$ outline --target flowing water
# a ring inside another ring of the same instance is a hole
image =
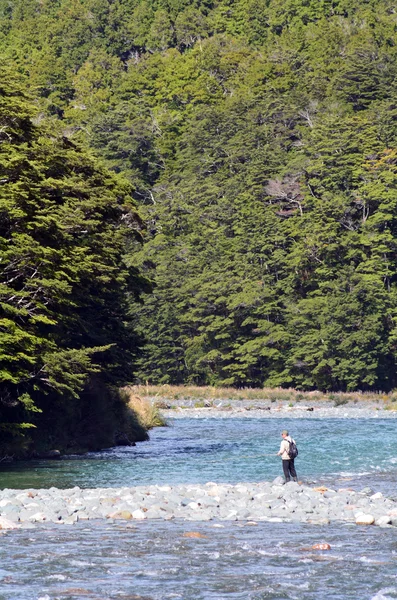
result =
[[[113,599],[254,599],[312,600],[347,599],[385,600],[397,597],[397,530],[334,524],[324,527],[290,523],[259,523],[253,526],[238,522],[150,522],[111,524],[104,521],[92,521],[71,526],[42,525],[33,530],[10,531],[0,536],[0,600]],[[176,419],[170,427],[153,430],[150,441],[131,448],[119,448],[78,458],[3,466],[0,472],[0,487],[16,488],[41,487],[116,487],[148,484],[219,481],[226,482],[270,480],[281,473],[280,459],[275,457],[285,421],[271,419]],[[296,462],[299,477],[304,481],[358,489],[368,485],[391,496],[397,495],[397,458],[394,454],[396,421],[379,419],[294,419],[290,427],[301,451]],[[331,551],[320,553],[311,550],[311,545],[324,541],[331,545]],[[193,539],[182,536],[187,531],[198,531],[205,537]]]

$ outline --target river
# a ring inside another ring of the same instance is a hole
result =
[[[185,600],[212,599],[355,599],[382,600],[397,597],[397,541],[395,528],[360,527],[349,525],[316,526],[292,523],[259,523],[251,526],[241,522],[130,522],[126,524],[91,521],[72,526],[42,525],[33,530],[10,531],[0,537],[0,600],[112,599],[159,600],[178,597]],[[280,461],[275,455],[285,421],[274,419],[182,419],[171,422],[170,427],[153,430],[150,441],[130,448],[117,448],[81,457],[1,466],[0,487],[16,488],[133,486],[154,483],[204,483],[208,481],[230,482],[271,480],[281,473]],[[388,419],[302,419],[293,419],[291,432],[298,444],[300,452],[296,463],[299,477],[305,482],[358,489],[369,486],[390,496],[396,495],[397,459],[394,455],[395,421]],[[324,541],[331,545],[331,551],[320,553],[311,550],[311,545]],[[195,539],[183,537],[190,530],[205,536]]]

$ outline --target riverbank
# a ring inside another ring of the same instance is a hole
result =
[[[146,399],[166,417],[178,418],[182,417],[193,418],[209,417],[218,418],[244,417],[253,418],[379,418],[397,418],[397,393],[375,393],[365,392],[339,393],[303,392],[293,389],[276,388],[272,389],[247,388],[243,389],[185,386],[130,386],[130,393]]]
[[[264,401],[248,402],[243,400],[221,401],[208,403],[204,406],[197,406],[197,402],[180,400],[172,404],[152,398],[152,402],[157,403],[160,411],[165,419],[170,418],[215,418],[219,419],[232,418],[281,419],[299,419],[303,418],[314,419],[342,418],[347,419],[393,419],[397,418],[397,411],[388,409],[388,405],[380,405],[375,402],[359,402],[349,405],[335,406],[332,402],[318,401],[307,404],[299,403],[292,406],[286,402],[278,402]]]
[[[369,487],[357,492],[349,488],[329,489],[324,486],[312,487],[292,482],[285,484],[279,476],[272,482],[244,483],[234,485],[209,482],[203,485],[155,485],[126,488],[66,489],[51,488],[46,490],[4,490],[0,492],[0,529],[35,528],[40,522],[67,525],[94,519],[105,519],[110,521],[155,520],[181,519],[187,521],[243,521],[252,523],[265,521],[274,522],[297,522],[323,525],[338,522],[360,525],[377,525],[381,527],[397,527],[397,500],[373,492]]]
[[[198,407],[221,402],[225,405],[238,401],[242,402],[247,405],[258,402],[273,403],[284,402],[291,406],[302,404],[313,405],[329,404],[336,407],[347,405],[377,406],[389,410],[397,410],[397,391],[387,392],[332,392],[310,391],[306,392],[290,388],[243,388],[239,389],[223,387],[180,385],[147,385],[131,386],[127,388],[131,394],[148,398],[153,401],[164,402],[173,405],[189,405],[194,404]]]

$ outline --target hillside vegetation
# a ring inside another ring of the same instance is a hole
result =
[[[69,186],[69,162],[81,162],[81,176],[72,175],[84,198],[83,207],[74,213],[79,222],[89,214],[101,231],[97,237],[76,224],[76,231],[57,231],[62,220],[71,218],[62,201],[46,200],[46,180],[36,182],[32,202],[41,210],[39,226],[46,233],[35,238],[35,252],[41,254],[49,236],[88,236],[78,243],[86,283],[74,289],[67,312],[67,323],[50,339],[46,333],[60,308],[60,298],[49,309],[43,292],[32,292],[43,307],[41,356],[63,351],[62,361],[75,360],[69,352],[85,352],[77,359],[78,365],[115,364],[125,380],[158,383],[228,386],[276,386],[333,391],[391,390],[396,386],[397,314],[396,280],[397,194],[397,10],[392,0],[157,0],[0,0],[0,49],[4,60],[35,102],[34,132],[45,127],[58,135],[62,142],[35,142],[41,148],[25,161],[57,160],[62,166],[64,184]],[[119,200],[91,216],[90,198],[124,197],[115,178],[126,176],[146,226],[143,247],[123,235],[128,222]],[[74,243],[69,242],[68,268],[50,253],[51,274],[41,274],[53,296],[62,296],[77,276]],[[99,269],[100,295],[95,294],[88,274],[94,270],[90,252],[104,252],[108,266]],[[80,155],[84,146],[115,174],[109,175]],[[27,356],[36,355],[37,341],[9,339],[10,348],[29,345]],[[28,357],[16,377],[24,381],[31,367]],[[146,340],[144,351],[137,357],[138,339]],[[61,380],[62,394],[75,385]],[[33,182],[42,168],[31,164]],[[144,304],[132,301],[143,292]],[[24,237],[11,243],[25,247]],[[131,353],[136,356],[127,365],[124,358]],[[90,341],[80,339],[82,326]],[[23,299],[10,318],[17,318]],[[124,263],[128,271],[112,269]],[[144,280],[153,281],[152,294]]]
[[[132,202],[128,183],[105,169],[67,138],[52,134],[48,127],[33,125],[35,110],[9,69],[1,68],[0,75],[0,346],[1,365],[0,412],[0,455],[19,455],[55,447],[69,450],[90,449],[113,445],[121,435],[127,438],[133,431],[135,439],[146,439],[146,429],[136,426],[137,419],[117,389],[132,367],[139,339],[132,326],[128,306],[134,296],[138,297],[147,284],[125,254],[139,236],[140,219]]]

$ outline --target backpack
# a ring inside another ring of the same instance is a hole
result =
[[[291,459],[295,459],[298,455],[298,449],[294,441],[291,441],[287,440],[289,443],[289,447],[288,454],[290,458]]]

